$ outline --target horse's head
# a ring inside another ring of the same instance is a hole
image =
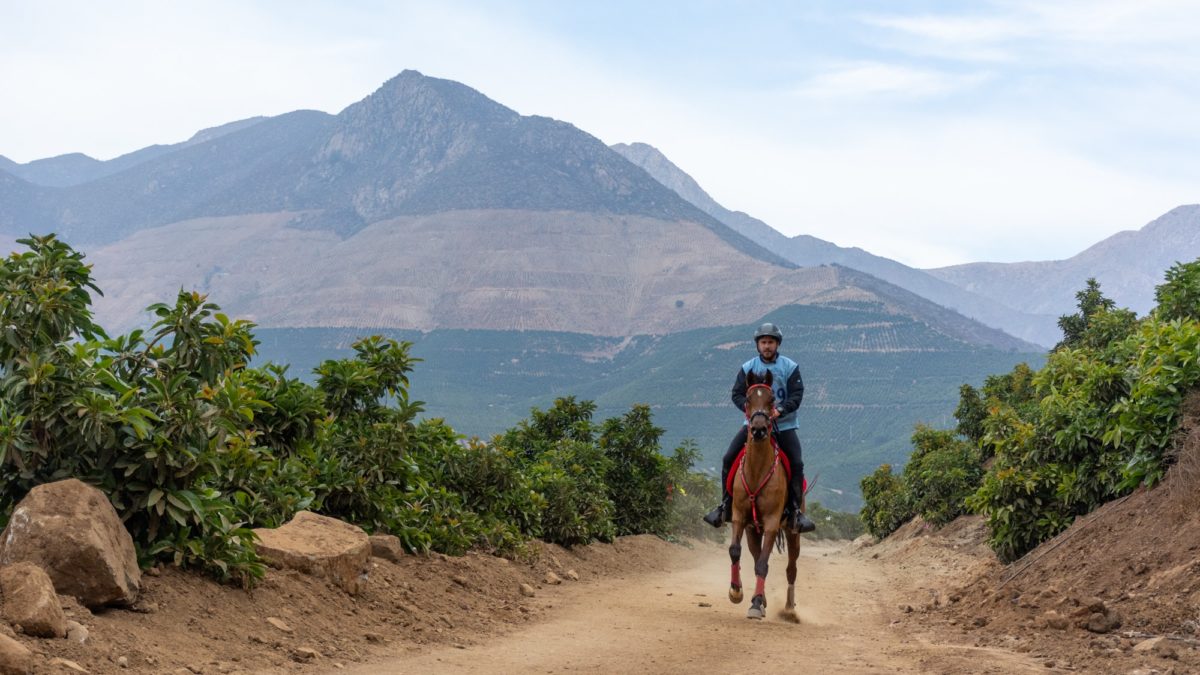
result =
[[[770,433],[772,419],[771,415],[774,404],[774,393],[772,387],[772,374],[769,370],[762,375],[758,375],[752,372],[746,375],[747,389],[745,411],[751,436],[756,440],[764,440]]]

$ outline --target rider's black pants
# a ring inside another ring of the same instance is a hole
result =
[[[781,450],[787,457],[792,468],[792,481],[794,485],[802,485],[802,479],[804,475],[801,444],[795,429],[776,432],[776,438]],[[722,460],[722,490],[727,483],[727,478],[733,461],[746,443],[747,435],[747,426],[742,426],[731,442]]]

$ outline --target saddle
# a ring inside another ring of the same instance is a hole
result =
[[[743,460],[748,447],[744,445],[735,458],[731,466],[729,474],[726,479],[726,483],[725,487],[727,494],[732,495],[737,473]],[[771,443],[773,448],[777,454],[790,486],[792,474],[790,463],[786,454],[781,451],[774,436],[772,434]],[[803,489],[807,491],[807,480],[805,477]]]

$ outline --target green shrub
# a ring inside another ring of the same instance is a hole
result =
[[[993,448],[997,459],[978,492],[968,500],[969,505],[985,515],[991,530],[990,543],[1003,560],[1014,560],[1068,527],[1075,518],[1140,485],[1153,485],[1165,472],[1165,454],[1178,428],[1181,403],[1188,391],[1200,386],[1200,322],[1195,318],[1200,261],[1172,267],[1156,294],[1160,305],[1141,322],[1102,296],[1093,280],[1078,295],[1079,313],[1062,319],[1064,338],[1035,378],[1036,406],[1021,408],[999,406],[989,411],[981,446]]]
[[[611,462],[595,444],[577,440],[561,440],[540,455],[530,468],[534,488],[543,496],[545,503],[539,528],[545,541],[569,547],[594,541],[610,541],[617,534],[613,523],[614,507],[608,496],[604,479]]]
[[[618,535],[649,533],[665,536],[669,532],[670,522],[668,497],[672,482],[667,458],[662,455],[659,440],[664,430],[653,425],[649,406],[637,405],[622,417],[605,420],[597,442],[610,463],[604,477],[608,496],[613,504],[613,524]]]
[[[978,450],[957,436],[954,431],[936,430],[924,425],[918,425],[912,437],[913,451],[903,473],[903,480],[908,493],[912,509],[932,525],[945,525],[967,511],[964,500],[978,489],[983,473]]]
[[[860,484],[864,504],[860,512],[860,517],[867,531],[877,538],[883,538],[895,531],[905,522],[912,518],[914,514],[907,491],[901,478],[893,474],[891,464],[883,464],[873,473],[863,478]]]
[[[1164,283],[1156,288],[1157,315],[1164,320],[1200,320],[1200,260],[1189,263],[1178,263],[1166,271]]]

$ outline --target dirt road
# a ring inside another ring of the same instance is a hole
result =
[[[805,546],[797,586],[799,624],[780,617],[786,587],[783,556],[774,557],[768,585],[768,620],[757,621],[744,618],[748,601],[734,606],[726,597],[728,558],[723,547],[704,545],[690,551],[683,549],[669,571],[640,573],[632,569],[627,576],[540,590],[537,601],[547,606],[546,620],[476,644],[411,651],[393,659],[330,672],[363,674],[392,673],[631,673],[762,672],[871,673],[1050,673],[1040,661],[1027,655],[991,649],[940,644],[926,636],[910,634],[897,618],[896,602],[917,587],[918,576],[929,572],[888,565],[829,546]]]

